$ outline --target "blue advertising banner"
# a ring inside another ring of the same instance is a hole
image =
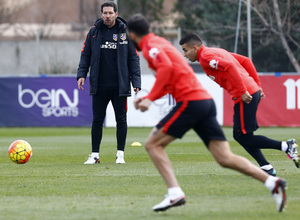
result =
[[[0,77],[0,127],[54,127],[58,126],[62,127],[81,126],[91,127],[92,123],[92,98],[89,94],[89,79],[86,80],[83,91],[77,89],[76,75],[72,76],[57,76],[35,77]],[[144,112],[135,109],[133,102],[136,97],[142,97],[148,94],[153,86],[156,78],[152,75],[142,75],[142,89],[136,96],[128,97],[127,102],[128,105],[127,118],[128,127],[154,127],[173,107],[176,103],[171,96],[167,95],[153,102],[148,111]],[[223,90],[215,83],[210,79],[204,75],[196,75],[205,87],[213,96],[217,107],[217,118],[219,123],[223,124]],[[116,127],[114,111],[111,103],[108,104],[104,126],[107,127]],[[132,94],[134,94],[133,87]]]
[[[87,80],[84,86],[85,90],[80,92],[77,88],[76,76],[72,76],[68,77],[6,77],[0,78],[0,127],[36,126],[47,126],[51,127],[56,126],[90,126],[92,121],[92,116],[91,97],[89,94],[89,80]]]

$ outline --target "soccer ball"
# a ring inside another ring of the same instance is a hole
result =
[[[29,143],[23,140],[15,140],[10,146],[8,150],[8,152],[10,159],[14,162],[18,164],[23,164],[27,162],[31,158],[32,154],[32,148]]]

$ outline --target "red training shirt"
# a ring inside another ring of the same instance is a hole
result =
[[[251,60],[244,56],[229,52],[223,49],[219,48],[214,48],[202,46],[198,52],[197,58],[201,66],[207,75],[213,80],[230,93],[235,103],[237,103],[243,99],[241,97],[247,90],[251,95],[260,90],[261,85],[255,68]]]
[[[185,101],[199,100],[212,99],[212,97],[200,83],[195,74],[193,70],[185,59],[182,55],[170,42],[163,38],[150,33],[142,38],[142,39],[138,45],[142,50],[144,58],[147,60],[150,68],[156,71],[156,80],[149,94],[145,97],[153,101],[160,98],[168,93],[172,95],[176,102]]]

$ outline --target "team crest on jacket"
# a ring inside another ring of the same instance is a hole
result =
[[[113,40],[116,41],[118,40],[118,34],[113,34]]]
[[[156,48],[151,48],[149,52],[149,56],[153,59],[155,59],[159,53],[159,50]]]
[[[218,69],[218,65],[219,61],[217,61],[213,59],[213,60],[210,61],[209,64],[212,68]]]
[[[120,39],[124,41],[125,39],[126,41],[126,33],[121,33],[120,38]]]

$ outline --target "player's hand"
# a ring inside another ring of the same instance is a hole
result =
[[[252,98],[252,97],[247,90],[242,96],[242,99],[245,103],[249,104],[251,102]]]
[[[260,89],[261,93],[261,97],[259,98],[264,99],[266,96],[262,89],[261,87]]]
[[[82,88],[83,84],[84,86],[85,78],[79,78],[77,82],[78,84],[78,89],[81,90],[79,89],[84,90],[83,86]]]
[[[140,88],[134,88],[135,95],[137,95],[137,94],[140,90]]]
[[[134,106],[136,109],[140,109],[138,107],[139,104],[142,100],[142,98],[136,98],[134,101]]]
[[[140,109],[141,112],[143,112],[147,111],[152,103],[152,101],[150,99],[146,98],[147,99],[138,98],[136,102],[135,103],[136,108],[139,109]]]

